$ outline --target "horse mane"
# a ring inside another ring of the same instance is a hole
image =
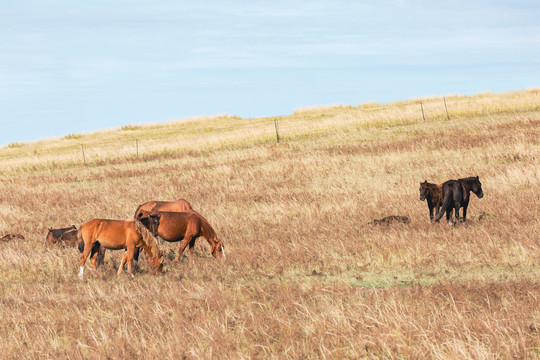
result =
[[[217,235],[215,231],[208,221],[203,217],[200,213],[196,212],[198,214],[201,219],[201,225],[203,229],[207,236],[202,235],[209,241],[212,239],[213,240]],[[195,212],[196,211],[192,210],[193,211]]]
[[[472,181],[476,180],[476,177],[465,177],[467,178],[461,178],[457,180],[459,181]]]
[[[143,242],[149,247],[151,251],[150,255],[154,258],[158,257],[160,252],[158,247],[157,244],[158,244],[156,239],[148,229],[138,220],[134,220],[137,232],[141,235]]]

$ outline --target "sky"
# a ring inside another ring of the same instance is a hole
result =
[[[485,91],[498,92],[540,87],[540,0],[449,0],[443,1],[419,0],[342,1],[302,0],[241,1],[237,0],[158,1],[142,0],[0,0],[0,145],[86,132],[132,124],[163,122],[195,116],[225,114],[248,118],[286,115],[301,107],[338,104],[357,105],[368,102],[386,102],[436,95],[471,95]]]

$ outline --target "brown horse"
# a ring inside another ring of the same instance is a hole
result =
[[[164,240],[170,242],[176,242],[180,241],[178,254],[174,261],[178,261],[185,248],[189,243],[190,263],[193,258],[193,249],[196,239],[202,236],[207,240],[211,247],[211,254],[216,258],[221,258],[225,257],[224,245],[221,240],[216,234],[214,230],[207,220],[196,211],[180,212],[147,212],[143,210],[143,216],[161,215],[157,231],[158,235]]]
[[[186,212],[192,210],[191,204],[187,201],[183,199],[179,199],[175,201],[150,201],[139,205],[135,213],[134,218],[139,219],[142,215],[142,210],[148,212],[152,211],[175,212]]]
[[[427,200],[429,211],[430,221],[433,222],[434,220],[434,216],[437,215],[442,205],[442,184],[437,185],[437,184],[428,183],[426,179],[422,184],[421,182],[419,190],[420,194],[419,200],[422,201]],[[435,208],[435,214],[433,213]]]
[[[77,238],[76,231],[77,233],[77,228],[73,225],[69,227],[56,229],[48,228],[48,232],[46,236],[45,246],[51,246],[59,243],[63,234],[69,232],[75,232],[75,242],[70,242],[73,240],[71,236],[64,238],[64,240],[70,240],[66,243],[62,243],[68,246],[75,246]]]
[[[450,222],[452,210],[455,210],[455,217],[457,222],[461,221],[466,222],[467,208],[469,203],[471,190],[479,199],[484,196],[480,181],[478,176],[475,177],[462,178],[457,180],[449,180],[443,183],[442,189],[444,202],[440,211],[437,215],[436,220],[439,220],[443,215],[446,212],[447,221]],[[459,211],[462,206],[463,210],[463,217],[462,221],[459,216]]]
[[[159,223],[159,215],[153,215],[151,216],[143,216],[140,221],[138,220],[125,221],[121,220],[94,219],[85,223],[80,226],[78,236],[80,240],[84,242],[84,250],[81,256],[81,260],[79,272],[79,277],[83,279],[84,267],[85,261],[89,254],[93,255],[98,249],[99,244],[110,250],[126,249],[117,274],[121,275],[124,264],[128,261],[128,273],[132,276],[132,267],[133,255],[136,247],[142,247],[147,251],[150,256],[150,266],[152,275],[162,271],[163,263],[163,258],[161,252],[157,246],[157,241],[154,236],[156,236]],[[97,270],[94,264],[94,270]]]

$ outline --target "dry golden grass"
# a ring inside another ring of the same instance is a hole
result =
[[[451,118],[448,122],[440,97],[396,103],[302,109],[289,116],[279,118],[281,143],[275,144],[274,119],[246,119],[230,116],[203,118],[144,126],[130,126],[93,134],[74,134],[61,138],[0,148],[0,233],[22,233],[27,240],[0,243],[0,357],[9,358],[247,358],[275,359],[372,358],[534,358],[540,356],[540,170],[540,91],[531,90],[513,93],[446,98]],[[87,266],[84,283],[77,278],[79,254],[75,249],[46,249],[43,245],[47,227],[78,225],[94,217],[123,219],[132,217],[137,205],[149,199],[171,200],[184,197],[209,220],[225,243],[228,259],[222,263],[212,258],[205,240],[198,242],[194,264],[172,262],[178,245],[160,244],[166,255],[165,274],[152,278],[144,259],[135,278],[115,275],[123,252],[107,252],[105,265],[96,274]],[[423,179],[433,182],[479,174],[486,197],[472,197],[467,224],[429,224],[427,204],[418,200],[418,185]],[[411,224],[376,227],[367,225],[370,220],[394,214],[409,216]],[[80,144],[84,144],[88,163],[83,165]],[[421,119],[420,100],[426,113],[426,122]],[[139,158],[135,157],[135,139],[139,140]]]

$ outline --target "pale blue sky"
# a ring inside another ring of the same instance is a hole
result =
[[[0,0],[0,145],[138,123],[159,122],[199,115],[230,114],[246,118],[289,114],[300,107],[341,103],[355,105],[371,101],[383,102],[433,95],[460,94],[469,95],[485,91],[499,92],[540,86],[540,1],[482,0],[412,1],[402,0],[362,1],[281,0],[263,1],[199,1],[99,0],[94,1],[40,0]]]

